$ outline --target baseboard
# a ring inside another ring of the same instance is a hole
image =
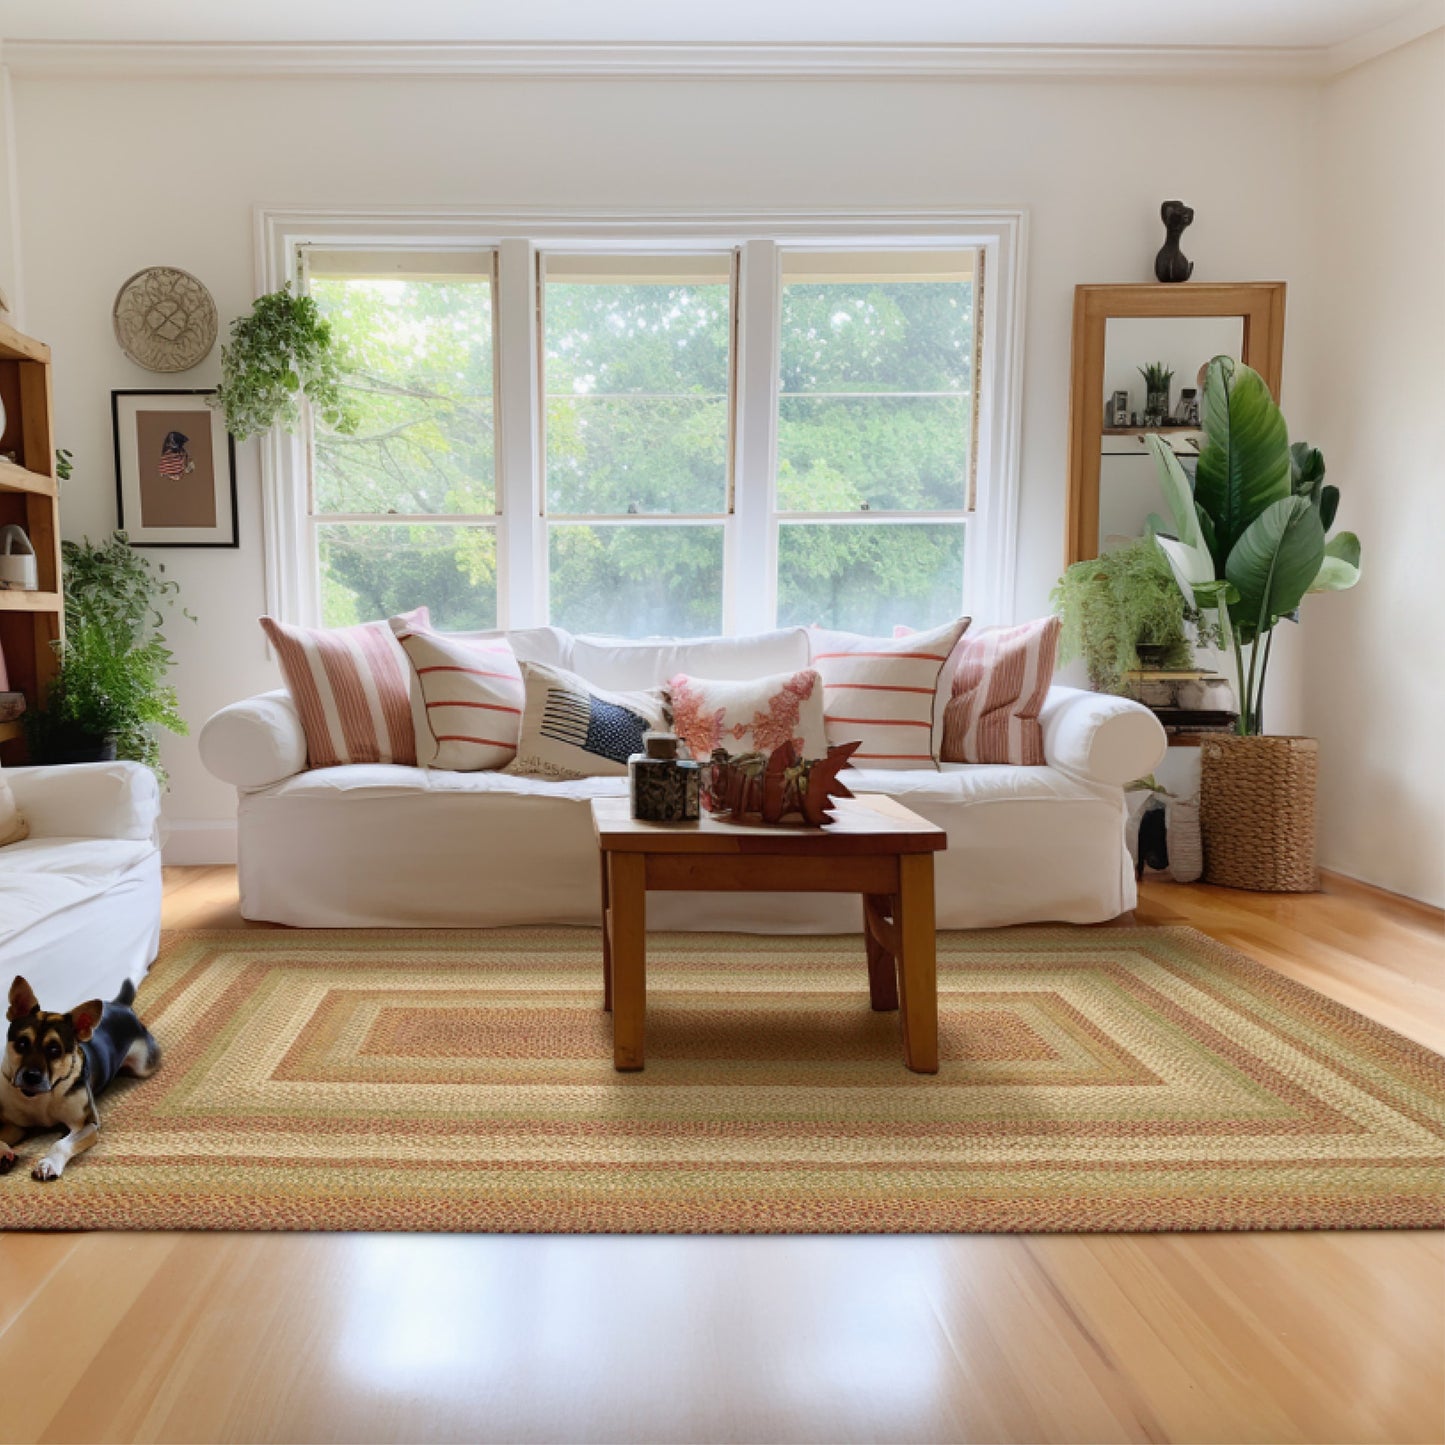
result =
[[[238,852],[236,819],[216,820],[176,820],[163,823],[162,862],[169,866],[232,864],[236,863]]]
[[[1415,915],[1437,926],[1445,926],[1445,910],[1433,904],[1385,888],[1333,869],[1321,868],[1319,872],[1323,891],[1360,894],[1369,897],[1379,902]]]

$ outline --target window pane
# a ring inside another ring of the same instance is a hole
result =
[[[972,253],[784,253],[777,502],[780,510],[964,510],[968,501],[974,377],[974,270]]]
[[[779,402],[777,506],[780,511],[946,510],[962,508],[967,465],[970,399],[966,396],[853,398],[821,395],[781,397]]]
[[[964,531],[963,523],[887,523],[833,524],[784,523],[780,526],[778,570],[778,625],[821,625],[876,636],[889,636],[898,624],[921,630],[957,618],[962,608]]]
[[[319,512],[396,512],[409,514],[490,513],[496,511],[492,293],[489,275],[471,275],[439,279],[416,279],[313,276],[310,291],[338,337],[346,344],[354,367],[347,378],[349,397],[361,420],[355,435],[345,436],[315,429],[315,509]]]
[[[550,616],[552,623],[569,630],[632,637],[655,635],[706,635],[722,631],[723,563],[723,529],[721,525],[598,526],[558,524],[549,528]]]
[[[649,279],[626,279],[628,266],[641,278],[667,264],[666,258],[604,258],[590,280],[549,278],[570,275],[589,258],[548,258],[544,311],[547,508],[565,514],[723,513],[727,508],[731,309],[727,257],[689,258],[697,274]]]
[[[465,527],[424,524],[327,524],[318,527],[322,620],[326,626],[341,626],[393,615],[426,604],[436,627],[446,630],[472,630],[497,626],[497,556],[495,528],[480,526]]]

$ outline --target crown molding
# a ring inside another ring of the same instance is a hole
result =
[[[7,40],[4,62],[18,76],[153,77],[158,75],[299,77],[398,76],[565,78],[816,78],[1123,77],[1315,79],[1330,72],[1328,49],[1300,47],[875,44],[520,42],[104,42]]]
[[[1327,74],[1333,75],[1342,73],[1416,40],[1445,26],[1445,0],[1418,0],[1415,5],[1392,21],[1330,48]]]

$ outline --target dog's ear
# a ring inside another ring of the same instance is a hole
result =
[[[10,1021],[15,1021],[38,1012],[40,1008],[37,998],[27,981],[21,976],[16,975],[9,992],[9,1003],[7,1016]]]
[[[76,1037],[79,1042],[84,1042],[89,1039],[100,1021],[104,1005],[101,1000],[95,999],[73,1009],[68,1015],[74,1028]]]

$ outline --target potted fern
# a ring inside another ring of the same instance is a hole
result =
[[[1161,425],[1168,418],[1173,372],[1160,361],[1138,369],[1146,384],[1145,426]]]
[[[1194,663],[1187,625],[1198,620],[1176,582],[1168,562],[1152,538],[1143,537],[1090,560],[1075,563],[1065,570],[1050,598],[1061,619],[1059,662],[1083,657],[1093,690],[1120,695],[1128,690],[1127,674],[1143,665],[1140,649],[1146,649],[1151,667],[1188,668]]]
[[[144,762],[164,781],[155,729],[161,727],[181,735],[187,732],[173,687],[164,680],[174,661],[162,630],[167,612],[177,604],[179,587],[130,546],[125,534],[118,531],[103,543],[65,541],[62,546],[66,630],[64,640],[56,644],[60,667],[41,710],[26,715],[30,752],[38,763],[89,762],[120,758]]]
[[[1239,716],[1236,737],[1206,739],[1202,754],[1201,821],[1204,834],[1206,881],[1271,891],[1309,891],[1316,887],[1314,817],[1317,747],[1313,739],[1269,737],[1263,731],[1264,700],[1274,630],[1282,621],[1297,621],[1306,594],[1352,588],[1359,579],[1360,542],[1351,531],[1327,536],[1338,506],[1339,489],[1326,483],[1322,453],[1300,441],[1291,446],[1284,419],[1262,378],[1249,367],[1221,355],[1206,368],[1202,408],[1203,444],[1192,483],[1172,449],[1153,436],[1146,439],[1156,461],[1172,525],[1153,518],[1157,545],[1164,550],[1181,589],[1196,607],[1215,616],[1223,647],[1234,656]]]

